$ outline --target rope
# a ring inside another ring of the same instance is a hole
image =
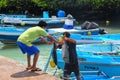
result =
[[[58,69],[57,67],[53,75],[54,77],[57,72],[57,68]]]

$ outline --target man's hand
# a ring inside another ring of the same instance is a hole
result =
[[[52,42],[48,41],[47,40],[47,44],[52,44]]]
[[[65,37],[64,36],[64,40],[66,41],[70,38]]]

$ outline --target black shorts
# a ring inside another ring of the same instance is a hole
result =
[[[75,64],[65,63],[64,70],[64,75],[70,75],[72,71],[73,72],[75,73],[75,76],[79,76],[80,75],[79,70],[80,72],[78,62],[73,63]]]

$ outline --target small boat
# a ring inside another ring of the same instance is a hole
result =
[[[0,20],[4,18],[4,17],[15,18],[27,18],[27,15],[23,14],[18,14],[20,15],[16,14],[0,14]]]
[[[108,77],[119,76],[120,76],[120,55],[119,57],[120,53],[120,46],[119,44],[109,43],[104,44],[106,43],[102,44],[87,44],[77,45],[76,47],[78,58],[79,63],[79,67],[81,71],[103,71]],[[54,48],[52,50],[52,57],[58,69],[64,70],[64,62],[62,58],[62,50],[58,48],[57,50],[54,44]]]
[[[62,14],[60,13],[61,16],[55,17],[57,16],[53,16],[49,17],[48,14],[48,12],[44,11],[43,13],[43,17],[27,17],[27,15],[15,15],[1,14],[0,16],[1,22],[2,20],[4,24],[9,24],[10,25],[11,24],[12,25],[26,27],[31,27],[36,26],[39,22],[39,21],[43,20],[44,21],[48,24],[48,28],[52,28],[50,27],[55,28],[62,27],[64,25],[65,21],[65,19],[68,17],[63,16],[62,17],[63,13]],[[72,18],[73,22],[74,22],[77,20],[73,18],[73,20]]]
[[[54,18],[56,19],[52,18],[14,18],[4,17],[3,20],[4,20],[4,24],[9,24],[17,26],[30,27],[35,26],[40,22],[38,21],[43,20],[47,23],[49,28],[54,27],[54,28],[57,27],[55,28],[60,27],[62,27],[64,24],[65,17],[63,18]]]
[[[27,29],[23,28],[17,28],[13,25],[11,25],[7,26],[8,27],[4,26],[0,27],[0,40],[1,42],[6,44],[7,43],[15,43],[19,35],[25,31]],[[80,38],[81,34],[85,34],[84,35],[86,34],[86,36],[88,32],[92,32],[92,34],[98,34],[99,33],[99,29],[90,30],[86,30],[72,29],[57,28],[52,28],[45,30],[51,35],[57,38],[58,40],[58,38],[62,33],[66,31],[72,33],[76,33],[72,35],[75,36],[73,38],[77,40],[81,40],[81,36]],[[88,44],[90,41],[89,39],[89,41],[84,39],[84,40],[80,42],[82,43],[86,41]],[[90,40],[93,42],[98,42],[100,41],[96,41]],[[40,40],[36,41],[36,42],[40,42],[38,41]]]
[[[6,44],[11,43],[15,43],[19,35],[25,31],[24,29],[20,28],[16,28],[13,26],[9,26],[11,27],[0,27],[0,40],[1,42]]]
[[[120,76],[119,69],[120,63],[117,62],[116,64],[116,61],[112,60],[112,58],[108,57],[104,57],[105,55],[104,51],[100,52],[96,54],[95,52],[95,54],[91,52],[93,49],[89,51],[91,53],[83,52],[85,51],[78,53],[78,58],[80,65],[79,64],[80,68],[81,80],[120,80]],[[55,65],[56,63],[57,68],[63,70],[64,70],[64,62],[61,55],[62,55],[61,53],[61,49],[56,49],[56,45],[54,44],[52,49],[50,53],[50,57],[49,55],[48,60],[43,70],[43,72],[46,72],[50,62],[51,67],[55,67],[56,69]],[[74,73],[72,73],[67,77],[61,77],[64,75],[60,76],[60,78],[68,80],[77,80]],[[113,52],[108,52],[113,56],[118,54],[115,54],[115,51]],[[78,49],[79,45],[77,45],[77,51],[79,51],[80,50],[84,50],[82,49],[81,48],[80,46],[80,49]],[[54,61],[53,60],[51,64],[50,60],[51,61],[51,57]],[[114,57],[116,59],[119,61],[120,61],[118,57],[118,59]],[[109,44],[105,44],[106,47]],[[86,49],[84,46],[85,50],[86,52]],[[85,45],[87,46],[90,44]],[[91,45],[93,45],[92,43]],[[101,45],[100,47],[102,47]],[[97,46],[98,48],[98,45]]]

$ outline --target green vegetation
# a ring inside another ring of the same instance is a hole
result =
[[[118,16],[116,17],[120,16],[120,0],[0,0],[0,12],[6,14],[24,14],[24,11],[27,10],[28,10],[30,14],[40,15],[38,16],[42,15],[42,12],[46,10],[47,12],[48,10],[51,15],[55,14],[59,9],[65,10],[66,14],[71,13],[73,16],[85,19],[89,19],[93,18],[92,19],[96,18],[101,19],[113,19],[111,18]]]

